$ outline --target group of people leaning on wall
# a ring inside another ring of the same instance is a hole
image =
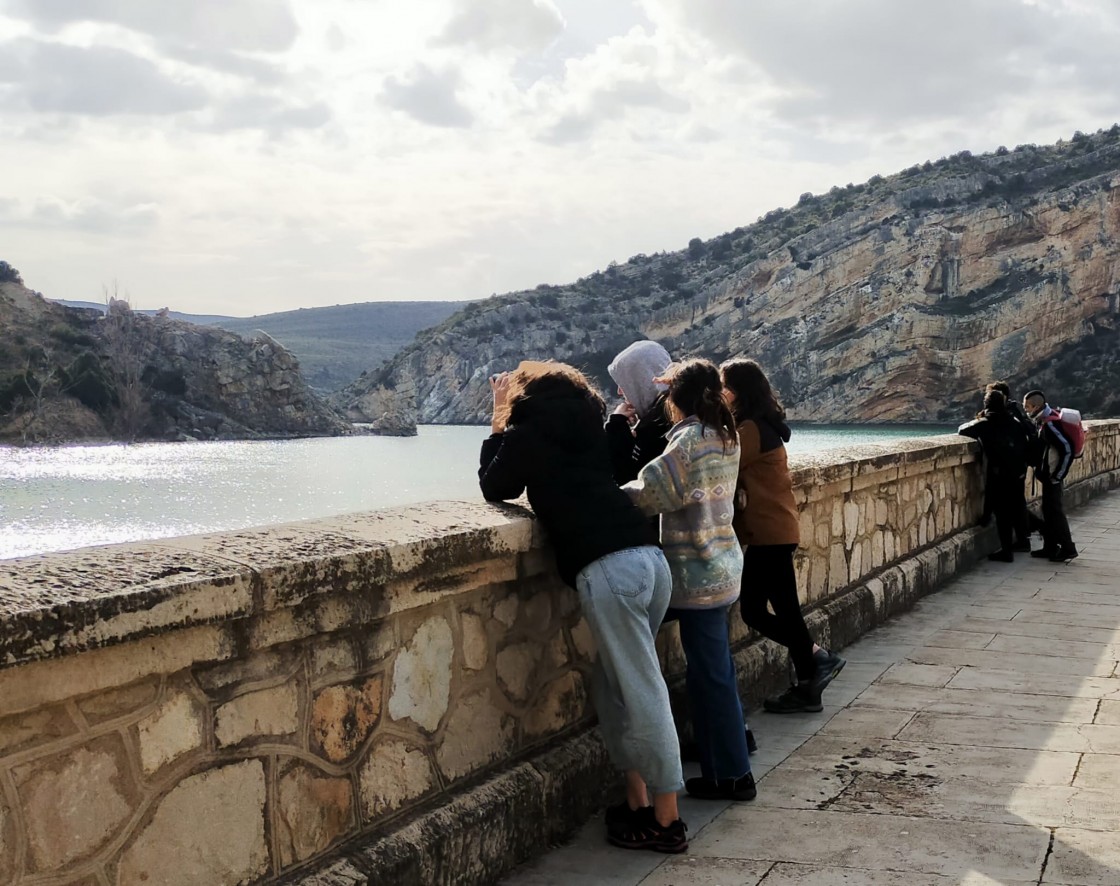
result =
[[[982,409],[974,420],[960,426],[958,433],[978,440],[982,445],[985,467],[985,492],[982,524],[987,525],[994,515],[1001,549],[988,555],[991,561],[1013,562],[1015,552],[1030,553],[1032,557],[1062,562],[1079,556],[1064,512],[1063,491],[1065,477],[1084,446],[1084,432],[1077,410],[1052,408],[1041,390],[1032,390],[1024,396],[1022,406],[1013,398],[1007,382],[998,381],[987,385]],[[1026,500],[1026,481],[1029,467],[1033,470],[1033,483],[1041,484],[1041,517],[1029,511]],[[1043,540],[1043,547],[1032,551],[1030,534],[1038,530]]]
[[[784,444],[791,438],[783,406],[757,362],[738,358],[717,366],[704,358],[675,362],[656,341],[638,341],[619,353],[607,369],[623,401],[608,417],[603,397],[577,368],[558,362],[522,362],[515,371],[492,376],[493,407],[492,434],[482,445],[479,475],[482,492],[489,501],[511,500],[525,494],[553,544],[561,578],[575,589],[598,648],[591,689],[603,740],[612,762],[626,774],[626,799],[606,812],[607,837],[616,846],[676,853],[688,847],[687,827],[678,814],[678,791],[700,799],[750,801],[758,794],[749,759],[755,741],[744,717],[728,632],[729,611],[736,601],[745,624],[787,648],[797,677],[787,691],[764,702],[768,711],[791,714],[822,711],[822,692],[846,664],[843,658],[815,644],[801,613],[794,562],[800,526]],[[684,781],[681,749],[654,643],[660,626],[675,619],[686,661],[685,683],[695,745],[683,750],[698,761],[701,775]]]

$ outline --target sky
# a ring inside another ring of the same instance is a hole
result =
[[[460,300],[576,279],[635,254],[671,250],[743,225],[800,197],[959,151],[1051,142],[1120,121],[1120,0],[406,0],[0,0],[0,257],[18,268],[29,286],[55,298],[100,301],[106,285],[128,294],[134,307],[242,315],[377,300]]]

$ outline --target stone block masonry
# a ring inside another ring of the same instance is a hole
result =
[[[525,508],[474,503],[434,504],[254,530],[77,551],[0,563],[0,883],[24,886],[297,882],[342,883],[485,883],[572,831],[616,784],[594,730],[587,685],[595,650],[574,593],[558,582],[540,529]],[[796,559],[810,622],[823,644],[843,645],[931,590],[994,544],[992,530],[977,530],[981,478],[975,443],[947,437],[847,450],[794,462],[804,544]],[[1070,480],[1073,502],[1120,484],[1120,421],[1092,423],[1087,451]],[[748,633],[737,616],[730,623],[746,696],[758,696],[784,675],[784,652]],[[659,639],[669,685],[679,689],[684,663],[672,628]]]

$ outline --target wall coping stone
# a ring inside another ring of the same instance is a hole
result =
[[[0,669],[133,641],[186,628],[252,620],[325,594],[350,591],[366,596],[372,618],[426,603],[448,583],[430,579],[544,546],[543,533],[526,506],[444,501],[299,522],[146,542],[102,546],[0,561]],[[976,460],[978,444],[954,434],[840,448],[819,454],[790,456],[795,487],[811,498],[824,487],[934,459]],[[1093,437],[1120,436],[1120,418],[1086,423]],[[409,593],[387,594],[387,588],[403,586]]]

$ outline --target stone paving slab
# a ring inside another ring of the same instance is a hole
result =
[[[608,848],[600,819],[589,823],[572,842],[519,869],[504,882],[531,886],[740,884],[752,886],[1120,886],[1120,557],[1120,493],[1112,493],[1082,509],[1071,523],[1082,557],[1063,565],[1019,556],[1014,564],[981,563],[935,595],[843,650],[850,663],[825,694],[826,709],[814,715],[780,716],[751,711],[748,718],[762,748],[751,763],[760,784],[755,803],[729,804],[682,799],[682,817],[690,823],[690,852],[669,858]]]
[[[980,690],[968,690],[876,684],[864,691],[853,704],[854,707],[906,708],[927,712],[1032,721],[1038,723],[1064,722],[1078,724],[1093,723],[1100,703],[1097,699],[1085,698],[1056,700],[1052,697],[1011,692]]]
[[[743,804],[735,805],[705,828],[690,845],[690,855],[864,867],[873,870],[901,870],[958,875],[977,870],[997,879],[1027,879],[1038,874],[1049,845],[1050,831],[1036,826],[954,822],[902,816],[749,807]]]
[[[1042,752],[1030,750],[1000,749],[965,746],[936,746],[907,741],[855,739],[820,735],[808,740],[783,762],[782,769],[804,768],[821,771],[829,771],[843,768],[871,773],[894,774],[901,772],[943,774],[947,772],[957,778],[976,779],[990,783],[1068,785],[1084,775],[1084,786],[1107,788],[1104,777],[1096,767],[1090,773],[1085,761],[1101,759],[1111,761],[1111,757],[1070,752]]]

